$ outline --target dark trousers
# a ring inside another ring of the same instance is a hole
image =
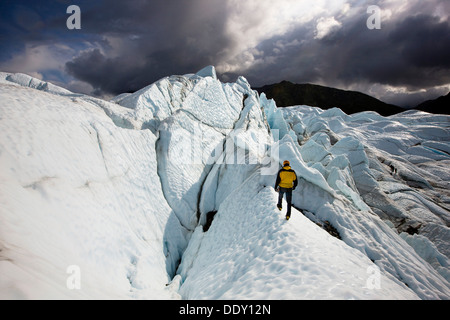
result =
[[[281,209],[282,204],[282,200],[285,193],[286,195],[286,199],[288,207],[287,208],[287,216],[289,217],[291,216],[292,198],[292,193],[293,189],[291,188],[281,188],[280,186],[279,190],[279,194],[278,205]]]

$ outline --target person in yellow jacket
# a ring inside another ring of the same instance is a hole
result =
[[[276,181],[275,186],[275,190],[279,193],[279,197],[277,206],[280,211],[282,210],[282,200],[285,193],[286,195],[286,199],[288,207],[287,210],[286,219],[289,220],[291,215],[292,199],[292,191],[297,187],[298,183],[297,176],[294,170],[292,170],[290,166],[290,162],[286,160],[283,164],[283,168],[278,172]]]

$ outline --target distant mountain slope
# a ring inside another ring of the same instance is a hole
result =
[[[415,109],[431,113],[440,114],[450,114],[450,94],[449,92],[446,96],[442,96],[434,100],[429,100],[422,103],[418,105]]]
[[[364,111],[375,111],[384,116],[393,115],[405,111],[404,109],[394,105],[387,104],[377,99],[363,93],[352,91],[348,91],[311,84],[295,84],[288,81],[283,81],[279,84],[267,85],[260,88],[254,88],[260,93],[264,92],[269,99],[274,99],[279,107],[284,107],[298,105],[307,105],[321,108],[322,109],[329,109],[335,107],[342,109],[346,114],[352,114]]]

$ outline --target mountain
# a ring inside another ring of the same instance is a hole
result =
[[[424,111],[429,113],[440,114],[450,114],[450,94],[449,92],[446,96],[442,96],[434,100],[429,100],[422,103],[415,107],[416,110],[419,110]]]
[[[123,94],[109,101],[70,92],[23,74],[0,73],[0,299],[7,299],[292,299],[449,299],[450,173],[449,116],[409,111],[387,118],[373,112],[348,115],[338,108],[326,110],[307,106],[277,108],[276,103],[253,90],[247,80],[241,76],[235,83],[222,83],[217,79],[214,67],[210,66],[197,73],[166,77],[134,93]],[[288,222],[276,207],[277,195],[273,185],[280,165],[287,158],[299,177],[299,184],[292,196],[295,207]]]
[[[325,110],[336,107],[348,114],[352,114],[364,111],[375,111],[382,115],[387,116],[403,112],[406,110],[397,106],[388,104],[370,96],[359,92],[352,91],[348,91],[311,84],[295,84],[287,81],[283,81],[277,84],[269,85],[254,89],[261,93],[265,93],[269,99],[274,99],[279,107],[285,107],[299,105],[305,105],[318,107]]]

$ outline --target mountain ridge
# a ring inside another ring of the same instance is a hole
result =
[[[309,83],[301,84],[297,84],[287,81],[283,81],[276,84],[266,85],[255,89],[260,93],[264,92],[269,99],[274,99],[279,107],[285,107],[297,105],[307,105],[321,108],[325,110],[337,107],[348,114],[352,114],[365,111],[374,111],[384,116],[388,116],[403,112],[405,109],[395,105],[385,103],[369,95],[355,91],[351,91],[328,87]]]
[[[450,91],[447,95],[439,97],[436,99],[432,100],[428,100],[416,106],[415,109],[422,111],[429,112],[427,113],[444,114],[450,114],[450,111],[448,107],[450,104]]]

